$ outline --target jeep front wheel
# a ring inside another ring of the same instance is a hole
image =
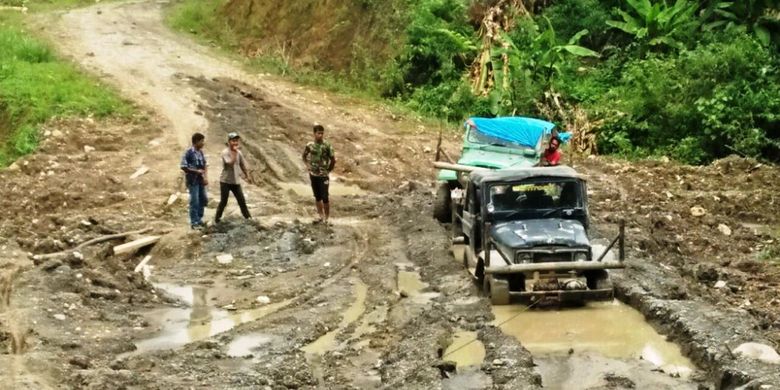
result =
[[[510,301],[509,283],[506,279],[494,277],[493,275],[488,275],[484,277],[483,286],[484,292],[490,299],[492,305],[508,305]]]

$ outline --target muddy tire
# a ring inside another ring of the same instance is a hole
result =
[[[492,305],[508,305],[510,301],[509,284],[507,280],[493,277],[491,274],[484,277],[483,288],[485,293],[490,299]]]
[[[448,183],[444,182],[438,185],[433,207],[433,215],[435,219],[441,223],[449,223],[452,221],[451,198],[450,188]]]
[[[586,274],[587,287],[590,289],[612,289],[613,285],[611,280],[607,271],[594,271]]]

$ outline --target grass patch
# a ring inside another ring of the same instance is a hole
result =
[[[97,4],[95,0],[0,0],[0,6],[21,7],[25,7],[32,12],[42,12],[60,9],[67,9]]]
[[[90,116],[100,118],[115,115],[129,115],[132,107],[112,90],[94,79],[83,74],[70,63],[59,60],[51,48],[45,43],[32,37],[23,27],[22,18],[18,13],[0,12],[0,166],[6,166],[19,157],[35,150],[39,141],[39,127],[51,117]]]

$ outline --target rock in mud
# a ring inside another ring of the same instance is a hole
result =
[[[91,362],[90,361],[86,356],[81,355],[78,355],[71,357],[68,362],[72,365],[77,367],[81,369],[87,369],[91,366]]]
[[[232,263],[233,259],[233,256],[229,254],[220,254],[216,256],[216,260],[221,264],[228,264]]]
[[[692,216],[696,217],[700,217],[705,215],[708,213],[707,212],[703,207],[697,206],[693,206],[695,207],[691,207],[690,211]]]
[[[62,265],[62,261],[55,259],[51,259],[42,264],[41,268],[45,271],[50,272],[56,269]]]
[[[628,378],[610,373],[604,375],[604,379],[606,382],[606,388],[631,389],[635,389],[636,385],[633,381]]]
[[[780,355],[771,346],[759,343],[749,342],[747,343],[743,343],[733,350],[733,354],[741,355],[748,358],[772,364],[780,364]]]
[[[119,358],[114,360],[109,364],[109,368],[113,370],[123,370],[127,369],[127,364],[126,360]]]

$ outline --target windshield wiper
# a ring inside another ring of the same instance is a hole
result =
[[[506,220],[510,220],[514,217],[523,213],[527,212],[527,210],[514,210],[510,212],[505,214],[503,214],[501,215],[501,219]]]
[[[546,212],[541,216],[542,218],[550,216],[556,213],[562,212],[564,210],[569,208],[565,207],[556,207],[558,208],[551,209]]]
[[[582,211],[582,207],[556,207],[558,208],[551,209],[546,212],[542,215],[542,217],[546,217],[554,214],[560,212],[566,212],[566,216],[569,217],[574,216],[577,211]]]

